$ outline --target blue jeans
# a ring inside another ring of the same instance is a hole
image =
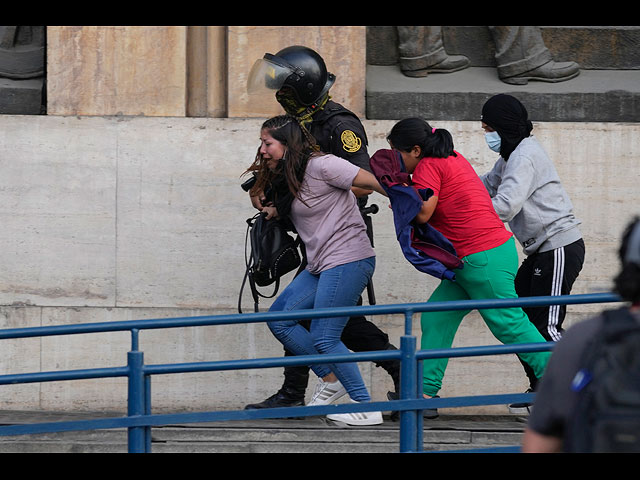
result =
[[[375,256],[365,259],[341,265],[316,274],[305,271],[301,272],[283,291],[271,306],[270,311],[288,311],[302,309],[356,306],[359,298],[372,276],[375,268]],[[272,321],[268,325],[273,334],[288,350],[296,355],[341,354],[350,353],[340,339],[343,329],[349,318],[349,316],[312,319],[309,331],[299,324],[300,320]],[[357,364],[349,362],[332,364],[312,365],[311,368],[318,377],[322,378],[333,372],[348,392],[352,400],[360,402],[370,400],[369,394],[365,386]]]

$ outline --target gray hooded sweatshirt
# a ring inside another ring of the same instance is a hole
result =
[[[495,209],[501,220],[508,223],[510,229],[522,246],[525,254],[529,255],[538,251],[542,252],[565,246],[578,240],[582,237],[578,226],[581,222],[573,215],[573,207],[553,164],[543,148],[533,135],[522,140],[506,162],[501,156],[492,169],[481,178],[491,197]]]

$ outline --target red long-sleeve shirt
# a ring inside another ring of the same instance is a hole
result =
[[[457,156],[451,156],[447,158],[436,158],[424,157],[417,165],[412,175],[412,181],[419,188],[431,188],[439,199],[429,224],[450,240],[460,258],[468,255],[500,246],[513,235],[507,230],[495,211],[489,195],[481,180],[470,164],[460,153],[456,152]]]

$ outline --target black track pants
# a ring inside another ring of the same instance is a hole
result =
[[[525,259],[519,269],[515,279],[515,288],[519,297],[564,295],[568,295],[583,266],[585,254],[585,242],[581,239],[571,244],[547,252],[535,253]],[[523,308],[529,319],[536,327],[547,341],[557,341],[561,338],[563,330],[562,325],[566,315],[566,305],[557,306],[530,307]],[[526,365],[525,370],[534,388],[535,378]]]

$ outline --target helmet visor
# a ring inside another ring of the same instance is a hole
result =
[[[264,58],[257,60],[252,67],[247,82],[247,92],[252,95],[263,93],[268,90],[279,90],[283,85],[287,78],[294,72],[290,66],[280,64],[268,58],[273,56],[267,54]]]

